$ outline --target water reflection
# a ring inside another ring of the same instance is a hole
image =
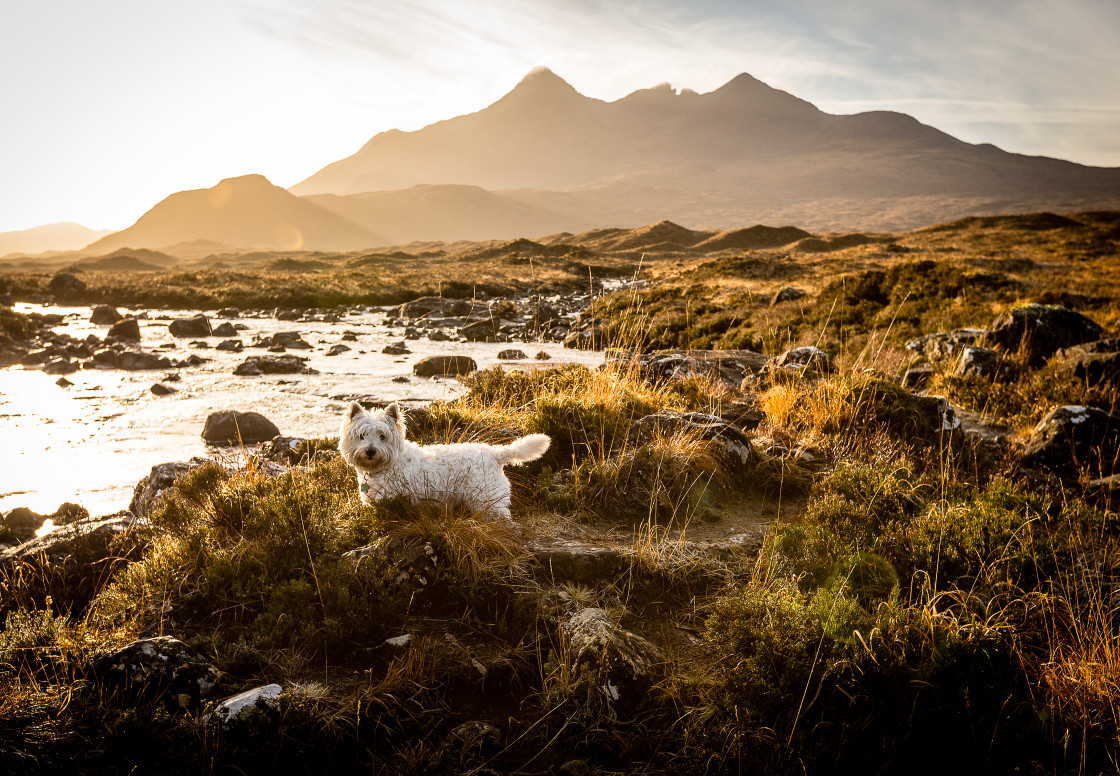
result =
[[[66,389],[55,384],[59,377],[19,366],[0,370],[0,434],[5,446],[0,461],[0,512],[22,505],[42,513],[52,513],[64,500],[81,504],[95,515],[127,508],[134,484],[157,463],[207,454],[199,434],[208,413],[222,409],[255,410],[271,418],[285,435],[311,437],[336,435],[341,412],[348,394],[420,402],[452,397],[463,389],[456,380],[415,378],[411,366],[426,355],[469,354],[483,369],[498,362],[497,352],[517,346],[531,356],[543,349],[557,362],[599,363],[602,354],[567,350],[557,344],[431,342],[426,339],[407,342],[411,355],[393,356],[380,353],[384,345],[402,340],[401,331],[384,326],[385,311],[347,315],[341,323],[278,321],[272,318],[235,319],[249,328],[239,334],[246,347],[255,336],[296,330],[316,349],[292,352],[309,358],[318,375],[267,375],[259,377],[235,377],[231,371],[248,356],[265,354],[263,349],[246,348],[242,354],[215,350],[222,338],[176,339],[168,332],[169,319],[191,316],[195,311],[159,311],[160,319],[141,320],[142,347],[179,360],[194,353],[212,360],[200,366],[169,370],[135,371],[85,369],[65,376],[73,385]],[[54,330],[81,339],[91,332],[103,339],[109,327],[89,323],[90,307],[56,308],[22,304],[16,310],[63,313],[65,322]],[[332,357],[325,354],[348,330],[358,335],[348,351]],[[158,381],[176,390],[171,396],[157,397],[149,389]],[[516,365],[531,368],[540,364],[530,360]],[[179,376],[178,383],[165,380],[170,372]],[[195,347],[191,342],[205,342],[209,347]]]

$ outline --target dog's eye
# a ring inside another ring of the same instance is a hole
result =
[[[384,433],[380,431],[377,432],[377,437],[379,441],[384,439]]]

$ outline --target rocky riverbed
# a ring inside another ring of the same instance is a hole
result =
[[[413,406],[457,395],[462,389],[455,377],[416,375],[416,363],[433,356],[471,357],[480,369],[504,362],[526,369],[545,364],[601,362],[602,353],[563,347],[563,342],[464,341],[462,319],[432,316],[430,311],[362,307],[344,311],[283,311],[207,314],[208,331],[187,326],[200,312],[188,310],[117,310],[124,320],[135,319],[139,339],[114,352],[108,345],[115,315],[94,314],[94,308],[18,304],[15,311],[62,317],[51,329],[59,343],[24,354],[22,363],[0,370],[0,430],[8,451],[0,478],[0,513],[22,505],[48,515],[63,501],[80,503],[96,515],[127,508],[135,484],[154,464],[209,454],[200,432],[209,413],[229,409],[262,412],[288,436],[319,437],[336,434],[340,412],[351,398],[397,400]],[[270,372],[266,364],[288,361],[299,364],[293,373]],[[482,339],[510,340],[498,326]],[[266,360],[264,370],[245,367]],[[57,355],[65,350],[78,355]]]

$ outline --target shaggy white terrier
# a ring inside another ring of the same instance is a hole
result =
[[[526,463],[542,456],[550,445],[549,436],[542,434],[531,434],[504,446],[477,443],[420,446],[405,439],[405,417],[395,402],[385,409],[368,412],[355,401],[344,416],[340,431],[339,449],[344,459],[357,473],[361,499],[364,504],[403,495],[418,501],[433,500],[442,503],[461,503],[474,510],[510,519],[510,483],[502,470],[505,465]]]

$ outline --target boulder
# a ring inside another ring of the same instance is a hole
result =
[[[464,326],[459,330],[459,334],[469,342],[493,342],[498,341],[499,330],[498,329],[498,322],[489,318],[475,321]]]
[[[938,364],[947,365],[956,359],[963,348],[975,345],[978,339],[985,334],[987,330],[974,328],[962,328],[954,330],[925,335],[907,343],[906,348]]]
[[[222,728],[245,723],[275,714],[279,711],[279,699],[283,690],[279,684],[269,684],[251,689],[222,701],[217,705],[212,713],[211,719]]]
[[[551,358],[550,354],[544,351],[540,351],[534,356],[535,360],[543,361],[550,360]]]
[[[170,359],[153,353],[137,350],[124,350],[116,358],[116,368],[132,371],[171,368],[173,365]]]
[[[413,371],[416,376],[427,377],[442,375],[451,375],[466,374],[477,370],[477,364],[472,357],[460,355],[437,355],[421,359],[414,364]]]
[[[568,659],[575,688],[583,688],[588,700],[596,698],[605,703],[608,709],[621,717],[629,716],[638,707],[657,677],[656,672],[664,659],[659,650],[645,639],[618,626],[605,611],[595,608],[586,608],[571,616],[562,626],[568,640]]]
[[[209,320],[204,314],[199,313],[192,317],[187,319],[181,319],[173,321],[169,324],[169,330],[172,335],[176,337],[207,337],[212,335],[212,331]]]
[[[47,374],[58,375],[63,375],[72,373],[79,370],[81,367],[79,362],[73,361],[68,357],[57,358],[52,359],[43,364],[42,371]]]
[[[161,383],[154,383],[150,389],[151,393],[156,396],[167,396],[176,393],[176,389],[172,388]]]
[[[395,355],[404,355],[409,354],[412,352],[403,341],[402,342],[392,343],[384,347],[381,352],[384,354]]]
[[[709,441],[719,453],[725,467],[732,471],[739,469],[757,460],[757,454],[750,440],[739,427],[717,416],[694,412],[665,411],[645,416],[633,422],[629,432],[630,438],[638,444],[647,443],[654,438],[679,434]]]
[[[526,354],[520,349],[507,349],[500,351],[497,355],[498,360],[523,360],[528,358]]]
[[[3,520],[0,524],[0,541],[8,543],[21,543],[26,542],[34,538],[36,533],[43,525],[48,516],[39,514],[26,507],[16,507],[3,516]]]
[[[610,547],[588,544],[574,540],[542,538],[528,541],[526,547],[537,563],[537,574],[541,579],[554,583],[562,582],[584,584],[619,577],[630,565],[620,550]]]
[[[1060,349],[1101,339],[1101,326],[1082,314],[1057,305],[1027,304],[1013,307],[1000,314],[993,322],[986,334],[977,341],[978,345],[999,350],[1008,355],[1021,354],[1025,362],[1034,366],[1038,366]]]
[[[48,285],[48,291],[53,295],[60,300],[66,300],[74,298],[86,290],[86,284],[81,280],[72,274],[68,273],[59,273],[52,277]]]
[[[498,751],[502,742],[502,735],[500,730],[489,722],[481,721],[469,721],[459,725],[450,732],[441,744],[436,754],[436,758],[441,770],[450,773],[477,772],[477,768],[485,759]]]
[[[435,313],[441,315],[453,315],[460,316],[469,314],[473,306],[471,300],[453,299],[448,299],[436,296],[426,296],[402,304],[397,312],[399,318],[413,318],[424,317]]]
[[[563,347],[568,348],[587,350],[596,350],[605,347],[606,343],[606,328],[600,325],[594,325],[585,330],[572,332],[565,337],[563,341]]]
[[[281,434],[275,424],[259,413],[255,412],[242,412],[230,410],[211,413],[207,418],[202,433],[203,440],[210,444],[225,445],[247,444],[263,441],[268,441]]]
[[[804,377],[820,377],[837,371],[827,354],[820,349],[813,346],[803,346],[786,350],[771,362],[770,366],[771,372],[786,372]]]
[[[247,359],[234,370],[234,374],[240,376],[248,376],[266,374],[311,374],[316,373],[305,365],[307,359],[291,355],[282,356],[255,356]]]
[[[212,335],[219,337],[233,337],[237,336],[238,330],[234,325],[227,321],[225,321],[212,329]]]
[[[126,511],[107,516],[82,519],[56,528],[48,533],[6,550],[0,550],[0,576],[14,579],[23,574],[25,581],[20,591],[42,606],[49,595],[59,611],[70,610],[71,616],[80,617],[88,603],[103,589],[116,572],[132,561],[137,554],[135,550],[123,554],[116,546],[116,541],[135,521],[134,516]],[[11,601],[0,600],[0,617]]]
[[[270,341],[272,347],[278,347],[308,350],[313,349],[312,345],[304,340],[301,333],[292,331],[294,332],[279,332],[272,335]]]
[[[75,384],[73,382],[64,377],[61,377],[54,383],[58,386],[62,388],[68,388],[73,386]]]
[[[238,318],[240,315],[240,310],[236,307],[228,307],[220,309],[217,313],[217,317],[224,318]]]
[[[1060,406],[1052,409],[1033,429],[1025,447],[1021,462],[1024,466],[1050,472],[1061,478],[1076,478],[1083,471],[1096,478],[1113,475],[1120,466],[1120,418],[1100,409],[1082,406]]]
[[[807,295],[805,291],[789,286],[784,286],[776,291],[770,301],[770,306],[772,307],[778,304],[789,301],[794,301],[802,298]]]
[[[216,350],[230,352],[241,352],[244,348],[242,341],[239,339],[225,339],[216,346]]]
[[[390,595],[401,596],[410,599],[425,589],[435,577],[440,563],[440,558],[431,542],[410,540],[397,537],[383,537],[373,543],[344,553],[343,557],[355,564],[376,564],[387,571],[387,591]]]
[[[153,466],[149,474],[140,480],[134,488],[133,496],[129,506],[129,511],[138,518],[147,518],[151,513],[164,493],[173,486],[175,482],[180,476],[206,462],[203,458],[194,458],[187,462],[168,462]]]
[[[903,374],[901,381],[902,387],[908,390],[918,390],[928,385],[937,374],[937,369],[931,364],[918,364],[911,367]]]
[[[160,696],[168,706],[182,710],[193,709],[215,687],[222,673],[182,642],[170,636],[160,636],[135,641],[120,649],[99,658],[92,664],[92,671],[97,678],[99,687],[118,691],[135,698],[152,699]]]
[[[98,305],[92,308],[90,322],[97,325],[111,325],[120,321],[124,317],[116,308],[109,305]]]
[[[131,317],[122,319],[114,323],[110,328],[107,335],[107,339],[115,339],[139,342],[141,338],[139,323],[137,319]]]
[[[1120,352],[1076,352],[1064,358],[1064,364],[1072,373],[1075,378],[1089,387],[1104,386],[1120,387]]]
[[[340,343],[334,345],[327,351],[326,356],[336,356],[347,351],[351,350],[351,348]]]
[[[963,378],[976,377],[992,380],[1005,381],[1015,380],[1019,371],[1017,364],[998,351],[992,349],[974,346],[965,346],[961,350],[952,372],[954,376]]]

